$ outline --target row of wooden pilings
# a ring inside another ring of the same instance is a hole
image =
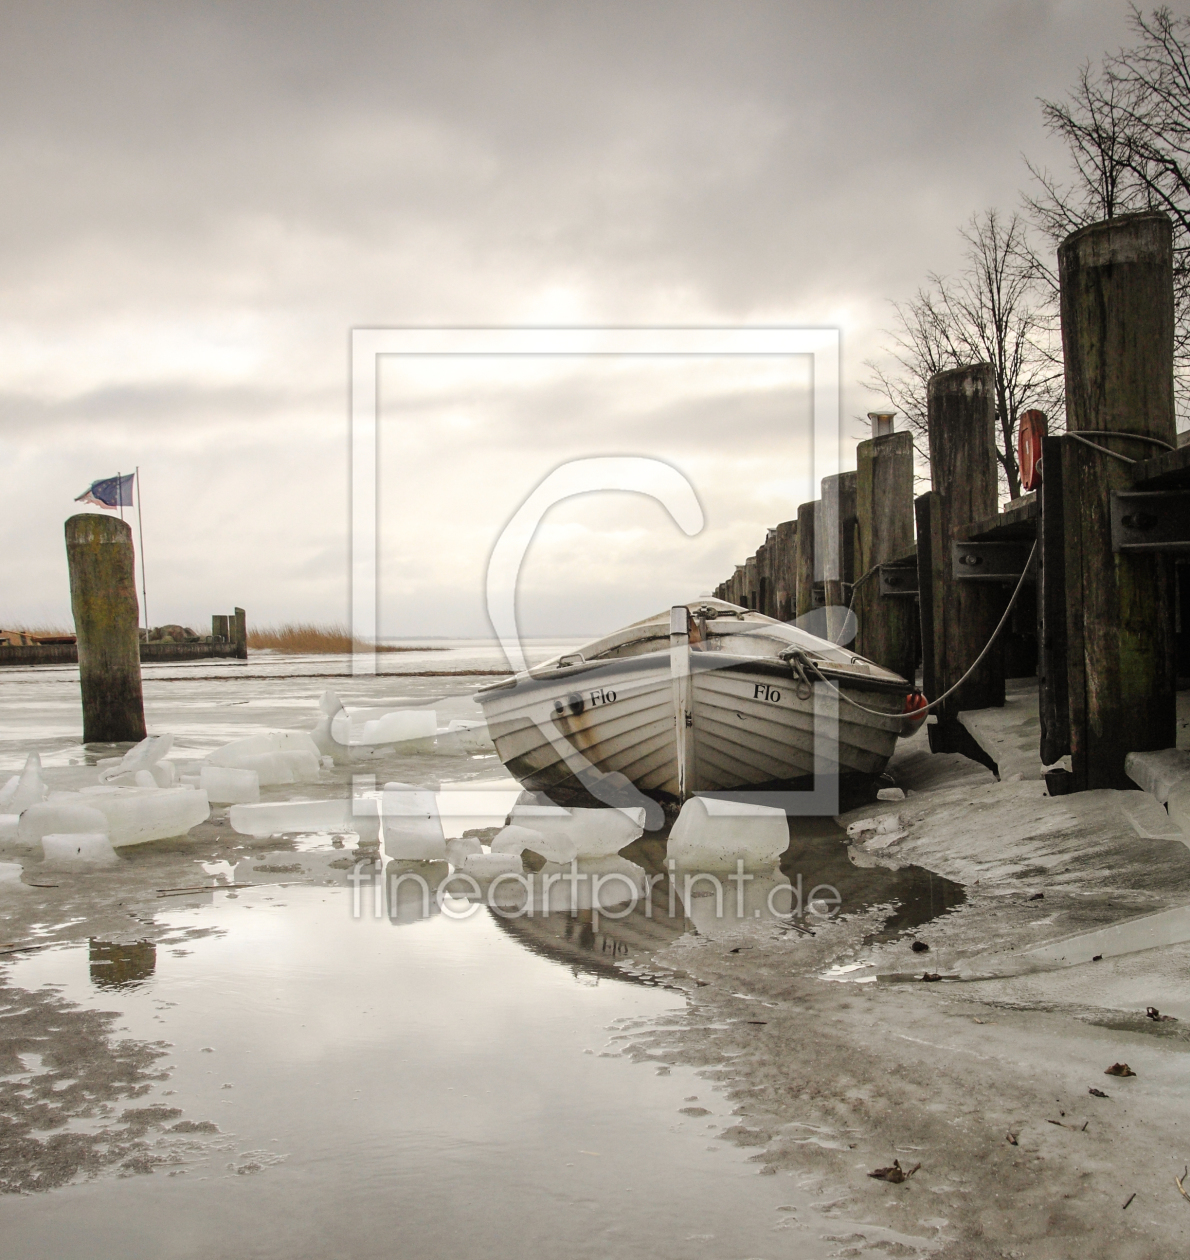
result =
[[[1190,540],[1113,547],[1112,512],[1116,494],[1156,484],[1190,488],[1190,459],[1178,460],[1173,381],[1174,330],[1172,228],[1166,215],[1146,212],[1091,225],[1067,237],[1058,251],[1067,433],[1042,439],[1041,488],[999,512],[996,446],[997,382],[991,364],[977,364],[938,374],[928,383],[927,402],[931,490],[915,499],[912,434],[888,432],[858,443],[856,470],[823,479],[820,499],[799,506],[796,517],[769,530],[763,546],[714,591],[718,597],[788,622],[821,607],[814,631],[835,638],[850,604],[858,624],[854,650],[913,681],[921,664],[923,693],[933,702],[961,680],[997,630],[1024,566],[996,565],[989,544],[1029,555],[1028,573],[1013,613],[980,666],[936,712],[929,739],[934,751],[970,751],[971,740],[956,718],[960,711],[1004,705],[1006,673],[1038,673],[1041,763],[1050,766],[1071,755],[1070,790],[1133,787],[1124,770],[1125,754],[1175,746],[1174,553],[1190,551]],[[963,555],[969,564],[999,571],[990,576],[962,571]],[[1023,670],[1024,640],[1036,653]]]

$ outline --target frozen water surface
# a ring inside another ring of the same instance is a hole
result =
[[[69,1258],[474,1256],[715,1257],[826,1256],[836,1248],[813,1229],[792,1234],[777,1207],[808,1202],[787,1176],[761,1177],[746,1152],[712,1138],[733,1122],[730,1103],[686,1068],[666,1072],[622,1056],[616,1030],[680,1013],[686,997],[616,970],[633,924],[594,928],[589,917],[503,921],[484,908],[463,921],[405,905],[376,917],[368,887],[360,898],[342,883],[290,882],[316,858],[331,872],[335,852],[307,837],[269,855],[247,840],[238,856],[224,827],[226,856],[212,861],[210,847],[126,850],[116,871],[72,878],[110,881],[169,862],[196,884],[233,877],[275,883],[152,903],[142,915],[157,943],[68,939],[79,903],[28,935],[61,941],[40,952],[1,958],[8,983],[30,991],[47,986],[86,1011],[117,1011],[115,1037],[168,1044],[165,1073],[134,1105],[179,1108],[186,1124],[213,1121],[220,1130],[151,1175],[101,1175],[43,1193],[0,1196],[0,1256]],[[171,759],[196,758],[235,738],[277,729],[311,729],[327,672],[347,673],[343,659],[254,657],[248,660],[144,669],[149,731],[175,735]],[[81,747],[75,670],[7,671],[0,679],[0,769],[16,774],[34,749],[52,775],[81,774],[100,754]],[[515,794],[495,757],[395,755],[375,768],[377,789],[390,780],[436,789],[447,836],[507,812]],[[476,678],[390,676],[339,679],[334,686],[349,707],[434,708],[440,723],[475,717]],[[496,668],[499,659],[472,646],[385,658],[385,669]],[[335,768],[299,795],[329,797],[348,790],[351,768]],[[300,793],[293,788],[261,788],[262,800],[282,800]],[[681,1114],[689,1095],[698,1094],[707,1115]]]

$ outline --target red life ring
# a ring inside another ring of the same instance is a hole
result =
[[[1034,490],[1041,483],[1042,477],[1040,466],[1042,451],[1042,439],[1047,433],[1048,422],[1044,413],[1039,410],[1028,410],[1018,417],[1018,462],[1022,489],[1027,492]]]

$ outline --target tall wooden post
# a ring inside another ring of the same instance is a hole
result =
[[[923,670],[923,684],[928,700],[942,695],[966,673],[993,634],[1008,596],[1001,586],[953,578],[952,545],[958,528],[997,514],[997,464],[995,452],[995,376],[990,364],[980,364],[936,374],[927,384],[927,412],[933,493],[918,500],[919,563],[923,524],[927,529],[931,571],[921,589],[920,602],[931,601],[929,612],[922,607],[923,662],[932,662],[930,670]],[[1005,693],[1001,644],[997,644],[963,687],[937,710],[938,724],[930,728],[931,748],[946,752],[967,742],[957,722],[958,711],[1004,705]],[[932,638],[932,653],[923,648],[928,625]]]
[[[731,601],[738,606],[745,606],[747,597],[746,582],[746,565],[737,565],[732,578],[732,594]]]
[[[1063,465],[1071,459],[1073,445],[1062,438],[1045,436],[1042,440],[1043,482],[1037,489],[1041,510],[1038,524],[1037,667],[1039,695],[1040,755],[1043,765],[1050,766],[1071,752],[1068,689],[1066,545],[1063,484]]]
[[[811,612],[814,606],[813,598],[815,543],[815,525],[819,501],[799,505],[797,516],[797,535],[795,565],[795,617],[800,618]]]
[[[745,563],[745,575],[746,607],[755,610],[758,606],[759,583],[758,578],[757,559],[754,553]]]
[[[1075,789],[1132,787],[1123,769],[1126,753],[1172,747],[1175,743],[1175,686],[1169,567],[1165,558],[1154,554],[1114,554],[1111,549],[1110,493],[1130,485],[1129,465],[1067,437],[1068,457],[1063,460],[1063,495],[1066,521],[1067,651],[1072,770]],[[1154,444],[1111,434],[1138,434],[1176,446],[1173,376],[1174,314],[1172,272],[1172,225],[1165,214],[1144,212],[1091,225],[1067,237],[1058,250],[1068,431],[1092,431],[1092,440],[1135,461],[1153,455]]]
[[[854,550],[857,492],[857,472],[846,472],[821,479],[823,536],[816,541],[822,552],[824,591],[824,601],[827,608],[840,610],[827,615],[827,637],[834,640],[842,630],[845,612],[850,601],[851,585],[855,577]]]
[[[92,514],[80,514],[66,520],[65,533],[73,617],[76,631],[83,714],[83,743],[139,741],[146,737],[140,667],[139,620],[131,526],[117,518]]]
[[[913,441],[908,431],[865,440],[857,445],[857,549],[855,581],[863,583],[856,589],[853,606],[858,622],[857,650],[860,654],[912,681],[915,675],[917,652],[916,632],[917,611],[914,599],[881,596],[879,575],[871,572],[878,566],[913,548]]]
[[[784,621],[791,621],[795,618],[796,582],[796,555],[797,521],[780,522],[776,530],[777,557],[774,576],[775,596],[775,618]]]
[[[240,659],[247,659],[247,641],[246,614],[244,609],[237,607],[234,611],[234,638],[237,648],[236,656]]]
[[[766,540],[758,548],[756,554],[756,579],[757,599],[756,610],[769,616],[769,603],[771,588],[771,576],[770,572],[771,556],[770,540],[766,534]]]

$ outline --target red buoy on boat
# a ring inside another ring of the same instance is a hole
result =
[[[903,711],[905,715],[902,721],[901,738],[909,737],[916,733],[928,715],[928,701],[922,693],[916,691],[907,695]]]

